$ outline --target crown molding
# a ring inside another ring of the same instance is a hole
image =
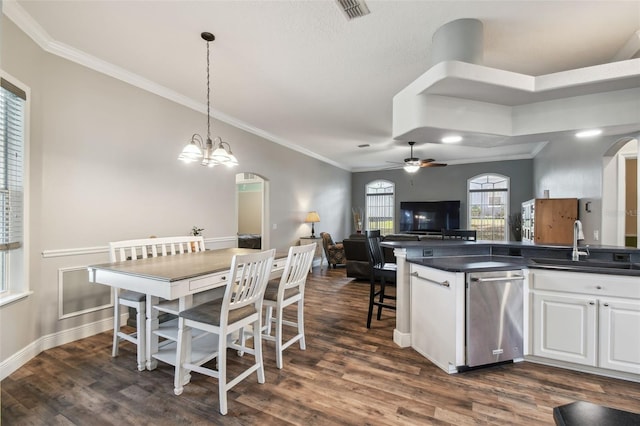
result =
[[[41,48],[47,52],[127,83],[146,91],[206,115],[207,110],[205,105],[164,86],[158,84],[139,75],[100,59],[85,52],[55,40],[49,35],[45,29],[14,0],[3,0],[2,5],[2,13],[13,22]],[[272,134],[262,129],[253,126],[241,120],[223,113],[212,108],[211,116],[216,119],[227,124],[275,143],[302,154],[350,172],[352,170],[348,167]]]

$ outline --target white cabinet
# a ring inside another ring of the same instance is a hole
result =
[[[464,308],[465,274],[445,271],[414,264],[411,264],[410,274],[411,332],[411,346],[419,353],[427,358],[439,367],[449,373],[457,372],[456,366],[464,365]]]
[[[554,360],[636,374],[640,374],[640,281],[637,277],[544,270],[530,270],[531,295],[531,335],[532,355]]]
[[[600,346],[599,357],[599,363],[600,367],[633,373],[640,374],[640,300],[625,300],[610,298],[602,298],[599,303]]]
[[[535,200],[530,200],[522,203],[522,227],[521,225],[522,233],[522,242],[534,242],[535,226]]]
[[[534,324],[533,343],[533,355],[592,366],[596,366],[596,333],[597,311],[595,297],[574,295],[563,295],[546,292],[534,292],[532,312]]]

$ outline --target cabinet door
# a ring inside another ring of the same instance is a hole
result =
[[[426,357],[439,367],[450,373],[455,372],[457,366],[464,364],[464,273],[453,273],[420,266],[411,265],[411,346],[422,355]]]
[[[533,292],[533,301],[532,319],[533,327],[533,355],[564,361],[592,366],[596,366],[596,338],[597,302],[595,298],[586,296],[568,296],[537,292]]]
[[[599,366],[605,368],[633,373],[640,374],[640,301],[634,300],[602,299],[599,304],[600,329]]]

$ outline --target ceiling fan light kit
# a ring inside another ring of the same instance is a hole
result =
[[[443,163],[436,163],[434,159],[423,159],[421,160],[413,155],[413,146],[417,143],[413,141],[409,141],[408,143],[410,147],[410,157],[404,159],[404,170],[409,173],[413,173],[417,172],[420,168],[425,167],[443,167],[447,165]]]
[[[404,170],[409,173],[413,173],[417,172],[420,168],[420,166],[416,164],[407,164],[404,166]]]

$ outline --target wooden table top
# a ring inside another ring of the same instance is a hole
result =
[[[161,256],[133,261],[123,261],[92,265],[87,268],[91,269],[109,271],[140,277],[169,282],[177,281],[224,271],[229,269],[233,256],[259,252],[257,249],[227,248],[228,249],[208,250],[201,252]],[[286,257],[288,253],[276,252],[276,259]]]

